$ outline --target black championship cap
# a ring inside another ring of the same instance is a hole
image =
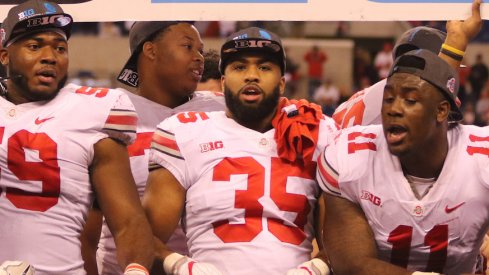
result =
[[[59,30],[65,35],[67,39],[70,37],[73,20],[69,14],[66,14],[58,4],[41,0],[28,0],[28,1],[13,7],[9,10],[8,15],[2,23],[2,46],[7,47],[18,39],[26,34],[42,31],[46,29]]]
[[[151,40],[155,38],[156,34],[168,27],[180,23],[187,23],[183,21],[140,21],[133,24],[130,31],[129,36],[130,49],[131,55],[121,71],[117,79],[120,82],[129,86],[136,87],[138,86],[138,80],[137,63],[139,55],[142,49],[144,43]]]
[[[275,56],[279,62],[283,76],[285,72],[285,53],[280,38],[272,32],[256,27],[250,27],[232,34],[226,39],[226,41],[221,48],[220,70],[222,75],[224,74],[224,70],[230,57],[231,57],[236,53],[244,51],[266,51]]]
[[[408,52],[402,55],[396,59],[392,68],[389,74],[389,77],[396,73],[407,73],[415,75],[428,82],[441,90],[444,96],[450,102],[451,108],[450,114],[448,118],[450,122],[463,120],[463,116],[456,103],[456,98],[459,87],[459,82],[458,73],[447,63],[436,54],[427,50],[421,49]]]
[[[393,58],[395,59],[404,53],[413,50],[421,49],[425,49],[437,54],[440,52],[441,47],[444,42],[446,37],[446,33],[437,29],[423,26],[419,26],[408,30],[402,34],[400,38],[397,41],[395,46],[393,50]]]

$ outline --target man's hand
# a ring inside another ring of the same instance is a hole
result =
[[[186,256],[181,255],[177,253],[172,253],[165,258],[163,265],[166,274],[177,275],[220,275],[222,274],[214,265],[207,263],[198,262],[193,259]]]
[[[464,51],[471,40],[478,34],[480,30],[482,25],[482,21],[480,11],[480,7],[483,0],[474,0],[471,7],[472,12],[471,16],[464,20],[454,20],[448,21],[446,25],[447,33],[447,38],[445,43],[459,50]]]
[[[320,259],[316,258],[309,261],[305,262],[293,269],[288,270],[287,275],[329,275],[330,273],[329,266],[328,268],[327,264]]]

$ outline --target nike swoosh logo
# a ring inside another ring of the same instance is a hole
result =
[[[55,117],[50,117],[42,119],[39,119],[39,116],[37,119],[36,117],[35,124],[38,125],[42,123],[46,122],[46,121],[51,119]]]
[[[446,206],[445,211],[447,214],[452,212],[458,208],[465,204],[465,202],[463,202],[453,207],[449,208],[448,205]]]

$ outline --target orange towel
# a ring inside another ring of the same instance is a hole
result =
[[[282,97],[279,102],[277,112],[271,123],[275,129],[275,139],[277,144],[278,156],[291,162],[300,161],[304,163],[311,161],[316,147],[319,131],[319,125],[322,118],[322,111],[320,106],[303,99],[299,100],[292,100]]]

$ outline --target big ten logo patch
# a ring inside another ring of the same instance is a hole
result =
[[[222,141],[210,141],[212,142],[204,143],[200,144],[201,152],[202,153],[208,152],[211,151],[218,149],[222,149],[224,147]]]
[[[381,205],[381,199],[368,191],[362,190],[361,199],[369,201],[373,203],[374,205],[379,206]]]

